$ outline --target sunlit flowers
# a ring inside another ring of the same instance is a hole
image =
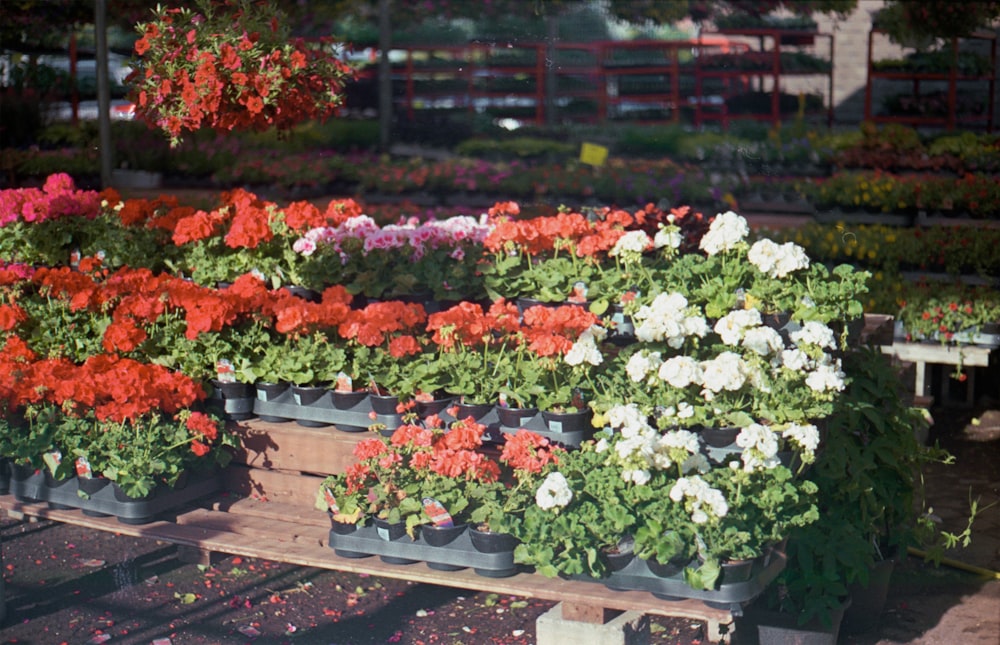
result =
[[[536,491],[535,498],[536,503],[541,509],[548,510],[564,507],[568,505],[573,497],[573,492],[565,476],[557,470],[548,474]]]
[[[732,211],[727,211],[716,216],[710,225],[708,230],[702,238],[700,248],[710,256],[735,249],[740,244],[744,242],[749,233],[749,225],[743,217]]]
[[[708,523],[726,516],[729,510],[728,505],[722,492],[709,486],[700,476],[696,476],[679,478],[669,491],[669,498],[676,503],[682,503],[690,514],[692,522],[699,525]]]
[[[752,245],[747,254],[747,259],[762,272],[773,278],[784,278],[794,271],[809,267],[810,261],[804,249],[790,241],[780,245],[767,238],[757,241]]]

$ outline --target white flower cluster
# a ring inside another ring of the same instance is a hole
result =
[[[700,243],[700,248],[710,256],[734,249],[739,244],[743,242],[749,233],[749,226],[745,218],[732,211],[727,212],[716,215]]]
[[[655,249],[669,248],[675,250],[680,248],[683,238],[679,227],[674,225],[667,225],[660,228],[655,235],[653,239],[653,245]]]
[[[771,429],[760,424],[753,423],[741,430],[736,439],[736,444],[743,449],[741,455],[744,471],[749,472],[776,467],[781,462],[777,457],[779,446],[777,437]]]
[[[740,355],[733,352],[720,352],[715,358],[701,362],[702,380],[703,389],[702,394],[707,400],[711,400],[711,394],[718,393],[724,390],[733,391],[739,390],[747,380],[750,373],[749,367]]]
[[[568,481],[562,473],[556,472],[549,473],[536,492],[535,499],[537,505],[544,510],[550,510],[557,507],[562,508],[569,504],[573,497],[573,492]]]
[[[762,319],[759,311],[754,308],[733,310],[718,320],[713,329],[721,338],[725,344],[735,346],[739,344],[748,329],[761,326]]]
[[[742,342],[743,346],[762,356],[768,356],[777,354],[785,349],[784,341],[780,333],[776,330],[767,326],[751,327],[745,330]]]
[[[836,359],[824,350],[836,349],[836,341],[833,331],[825,324],[814,321],[808,321],[801,328],[790,333],[790,338],[797,346],[780,352],[780,360],[775,364],[793,371],[806,373],[805,384],[815,392],[822,394],[843,391],[846,385],[840,359]],[[800,346],[806,346],[805,350]]]
[[[712,488],[703,480],[698,475],[690,477],[680,477],[668,493],[671,500],[678,503],[685,500],[685,505],[691,516],[692,521],[697,524],[706,524],[713,518],[724,518],[728,512],[728,505],[722,492]]]
[[[790,339],[797,344],[807,344],[816,346],[825,349],[836,349],[836,339],[833,330],[826,324],[816,321],[807,321],[800,329],[792,331],[789,335]]]
[[[652,248],[654,243],[644,231],[640,230],[633,230],[626,233],[619,238],[608,254],[613,257],[623,256],[627,258],[630,256],[635,257]]]
[[[653,302],[643,306],[632,316],[635,327],[636,338],[642,342],[666,341],[669,346],[676,349],[682,346],[686,337],[691,336],[705,337],[708,330],[707,320],[701,315],[688,315],[688,302],[685,296],[677,292],[658,294]]]
[[[632,355],[626,364],[625,370],[626,374],[633,382],[640,383],[644,381],[650,373],[655,372],[662,363],[661,353],[656,351],[640,350]]]
[[[586,363],[595,366],[600,365],[603,361],[603,355],[599,348],[598,343],[604,340],[607,334],[607,329],[600,325],[593,325],[583,332],[564,357],[565,362],[573,367]]]
[[[622,466],[622,480],[644,486],[652,478],[652,469],[666,469],[680,463],[682,472],[707,472],[711,465],[701,452],[697,435],[687,430],[676,430],[663,433],[649,425],[647,416],[634,404],[614,406],[606,413],[609,424],[617,433],[614,442],[602,437],[595,449],[599,452],[607,452],[612,447],[610,459]]]
[[[815,459],[815,452],[818,447],[820,438],[818,428],[813,424],[803,425],[792,423],[782,431],[782,437],[789,440],[798,450],[804,463],[812,463]]]
[[[783,278],[793,271],[808,268],[810,264],[809,258],[804,248],[789,241],[780,245],[769,239],[764,238],[754,243],[748,251],[747,260],[762,272],[773,278]]]

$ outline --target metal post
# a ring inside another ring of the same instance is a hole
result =
[[[108,48],[107,42],[106,7],[107,0],[95,0],[95,36],[99,139],[100,171],[102,189],[111,185],[111,178],[114,152],[111,141],[110,122],[110,100]]]
[[[378,9],[379,41],[380,57],[378,69],[379,138],[380,149],[384,152],[388,151],[390,143],[392,120],[392,110],[393,104],[391,67],[389,59],[389,52],[391,45],[390,0],[379,0]]]

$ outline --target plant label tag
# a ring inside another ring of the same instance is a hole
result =
[[[571,293],[567,299],[568,302],[580,304],[587,302],[588,286],[582,281],[576,281],[573,285]]]
[[[583,142],[581,146],[580,159],[582,163],[597,167],[603,166],[607,160],[609,152],[609,147],[587,142]]]
[[[235,368],[231,360],[223,358],[217,361],[216,368],[217,379],[223,383],[235,383],[236,381]]]
[[[337,514],[340,512],[336,499],[332,491],[328,488],[324,488],[323,491],[324,498],[329,508],[332,513]]]
[[[84,456],[81,456],[76,459],[75,465],[76,475],[82,478],[89,479],[93,477],[93,471],[88,459]]]
[[[353,392],[353,378],[342,371],[336,375],[335,390],[339,392]]]
[[[498,405],[505,408],[509,406],[507,392],[501,392],[498,396]],[[509,382],[508,385],[509,387]]]
[[[79,249],[75,249],[70,253],[70,257],[69,259],[71,267],[78,268],[80,263],[81,257],[81,253]]]
[[[61,463],[62,458],[61,453],[57,450],[48,452],[43,455],[43,461],[50,471],[54,474]]]
[[[440,527],[450,527],[454,526],[454,521],[452,517],[441,503],[435,499],[430,497],[426,497],[422,499],[425,512],[431,520],[434,525]]]

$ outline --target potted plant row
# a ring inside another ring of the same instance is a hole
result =
[[[10,468],[9,490],[18,500],[46,502],[57,508],[82,508],[85,513],[98,516],[113,515],[124,523],[146,523],[168,509],[220,489],[217,469],[226,465],[231,457],[228,447],[235,445],[235,438],[212,416],[195,408],[205,395],[199,386],[187,376],[156,366],[104,355],[94,356],[78,366],[65,359],[39,358],[18,337],[8,335],[0,355],[6,377],[0,385],[4,408],[0,420],[0,455]]]

